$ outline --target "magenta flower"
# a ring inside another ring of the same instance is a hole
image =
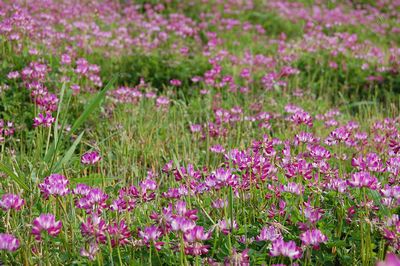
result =
[[[359,187],[359,188],[363,187],[367,187],[373,190],[374,190],[377,188],[378,182],[377,178],[369,174],[371,173],[367,172],[358,172],[351,175],[351,179],[347,181],[348,184],[353,187]]]
[[[44,116],[41,112],[37,117],[34,118],[34,122],[33,127],[43,126],[46,127],[50,127],[55,121],[55,119],[50,112],[46,112],[46,113]]]
[[[18,239],[12,235],[11,234],[1,233],[0,234],[0,250],[14,251],[18,249],[20,244]]]
[[[111,243],[113,247],[116,246],[120,245],[122,246],[128,243],[129,243],[129,239],[131,236],[129,229],[124,220],[122,220],[118,223],[116,222],[114,223],[109,225],[107,231],[111,239]]]
[[[279,239],[281,239],[283,238],[279,230],[277,229],[273,226],[268,226],[270,227],[265,227],[261,230],[259,235],[256,238],[257,241],[269,241],[273,242]]]
[[[218,144],[210,147],[210,151],[214,153],[223,153],[225,152],[225,148],[222,147],[224,146],[222,146]]]
[[[327,238],[320,230],[316,229],[312,229],[305,232],[300,235],[300,239],[302,240],[303,244],[304,245],[308,246],[309,245],[313,246],[314,248],[318,248],[320,243],[324,243],[327,242],[328,239]]]
[[[385,260],[383,261],[378,262],[376,266],[396,266],[400,265],[400,258],[395,255],[396,254],[391,253],[389,254],[387,254]]]
[[[94,188],[90,190],[90,191],[86,196],[80,199],[76,202],[76,207],[81,209],[85,209],[87,213],[93,212],[94,213],[98,212],[99,213],[108,206],[106,202],[109,196],[100,189],[98,188]]]
[[[170,82],[171,85],[178,87],[182,85],[182,82],[180,80],[176,79],[172,79]]]
[[[204,233],[204,228],[201,226],[195,226],[194,228],[187,230],[184,234],[184,239],[185,241],[190,243],[195,242],[204,241],[208,239],[209,239],[211,233],[209,232]]]
[[[278,239],[272,243],[272,247],[270,251],[270,255],[274,257],[279,256],[289,257],[291,259],[297,259],[301,257],[302,256],[302,252],[300,248],[295,245],[297,244],[293,241],[286,242],[282,239]]]
[[[69,191],[68,187],[69,181],[65,176],[57,174],[51,174],[51,175],[45,178],[44,182],[38,185],[40,190],[43,194],[44,198],[47,199],[50,195],[59,196],[63,196],[69,193]]]
[[[81,248],[80,253],[81,256],[86,257],[90,260],[92,261],[94,260],[96,255],[99,250],[99,247],[97,243],[93,242],[91,242],[88,247],[87,249],[83,248]]]
[[[0,208],[2,208],[4,210],[8,210],[12,209],[16,210],[20,210],[24,203],[24,200],[17,195],[13,194],[4,194],[1,199],[0,202]]]
[[[95,238],[98,242],[103,243],[107,242],[106,241],[107,235],[106,237],[107,226],[106,222],[98,216],[96,215],[91,216],[93,217],[88,217],[85,222],[84,221],[81,225],[81,234],[89,238]]]
[[[138,235],[141,238],[146,242],[154,241],[158,239],[162,234],[161,230],[156,226],[154,225],[150,226],[145,228],[143,231],[139,231]]]
[[[321,219],[324,213],[324,212],[322,209],[318,208],[314,208],[306,203],[303,204],[307,207],[305,207],[303,208],[303,212],[306,219],[312,224],[314,224]]]
[[[55,237],[56,236],[60,233],[62,227],[62,223],[61,221],[57,221],[55,220],[55,216],[52,214],[41,214],[41,215],[33,220],[33,223],[32,234],[35,235],[36,240],[41,240],[41,234],[43,231],[47,231],[47,233],[51,236]]]
[[[233,249],[232,255],[224,260],[224,265],[241,266],[250,266],[250,257],[248,254],[249,249],[247,249],[243,250],[240,254],[236,249]]]
[[[303,186],[294,182],[289,182],[289,183],[283,186],[283,191],[286,192],[298,195],[300,195],[304,190]]]
[[[142,238],[146,245],[149,247],[151,243],[153,243],[156,249],[159,250],[161,249],[162,245],[164,245],[164,242],[156,241],[162,236],[162,232],[160,228],[154,225],[147,227],[142,231],[141,229],[138,233],[139,237]]]
[[[91,165],[95,164],[102,159],[98,152],[96,151],[91,151],[93,152],[88,152],[83,155],[82,155],[81,159],[81,163],[87,165]]]
[[[328,150],[321,146],[317,145],[314,146],[310,148],[310,153],[311,157],[312,157],[317,160],[329,159],[331,156],[330,152]]]
[[[196,226],[195,222],[189,219],[183,217],[179,217],[179,216],[177,217],[172,219],[171,224],[171,229],[174,231],[180,231],[185,232],[192,229]]]
[[[157,98],[156,101],[156,106],[159,107],[164,107],[168,106],[170,102],[169,98],[164,96],[161,96]]]
[[[230,219],[225,220],[225,219],[218,221],[216,226],[223,234],[228,235],[232,230],[237,229],[237,224],[235,220],[233,220],[233,223],[232,223]],[[232,227],[233,224],[233,228]]]
[[[73,189],[72,193],[76,195],[79,195],[84,196],[88,195],[91,190],[91,187],[85,184],[77,184],[75,189]]]
[[[291,121],[298,125],[303,124],[308,125],[306,126],[312,127],[313,125],[312,117],[311,117],[309,113],[306,112],[301,110],[294,113],[290,118]]]

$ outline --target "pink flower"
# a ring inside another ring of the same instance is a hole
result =
[[[7,78],[12,79],[16,79],[20,77],[20,75],[18,71],[12,71],[14,72],[9,72],[7,76]]]
[[[93,212],[95,212],[93,213],[100,212],[107,207],[107,203],[106,202],[109,196],[100,189],[98,188],[94,188],[90,190],[90,191],[86,196],[80,199],[76,202],[76,207],[81,209],[85,209],[87,213]]]
[[[300,248],[295,245],[297,244],[293,241],[286,242],[282,239],[278,239],[272,243],[272,247],[270,251],[270,255],[274,257],[279,256],[289,257],[291,259],[296,259],[301,257],[302,256],[302,252]]]
[[[14,251],[18,249],[20,244],[18,239],[13,236],[14,235],[4,233],[0,233],[0,250]]]
[[[161,230],[156,226],[154,225],[150,226],[145,228],[143,231],[139,231],[138,235],[141,238],[146,242],[154,241],[158,239],[162,234]]]
[[[91,151],[93,152],[88,152],[83,155],[82,155],[81,159],[81,163],[87,165],[91,165],[95,164],[102,159],[98,152],[96,151]]]
[[[208,239],[209,239],[211,233],[209,232],[204,233],[204,228],[201,226],[195,226],[194,228],[187,230],[184,234],[184,240],[191,243],[194,242],[204,241]]]
[[[13,194],[4,194],[1,199],[0,202],[0,207],[4,210],[14,209],[15,210],[20,210],[24,203],[24,200],[17,195]]]
[[[69,193],[69,191],[68,187],[69,181],[65,176],[57,174],[53,174],[45,178],[44,182],[39,184],[39,188],[43,194],[45,199],[46,199],[51,195],[59,196],[63,196]]]
[[[96,255],[99,250],[98,244],[94,242],[91,242],[89,245],[88,249],[82,248],[81,247],[80,254],[81,256],[86,257],[90,260],[94,260]]]
[[[250,258],[248,254],[248,249],[243,250],[242,253],[237,252],[237,250],[235,249],[233,249],[232,255],[229,257],[225,259],[224,264],[226,266],[249,266],[250,264]]]
[[[119,245],[123,246],[124,245],[128,243],[131,235],[129,229],[124,220],[122,220],[118,223],[114,223],[109,225],[107,231],[111,239],[111,243],[113,247]]]
[[[309,113],[306,112],[301,110],[294,113],[290,118],[291,121],[298,125],[303,124],[308,125],[306,126],[312,127],[313,125],[312,117],[311,117]]]
[[[182,82],[180,80],[176,79],[172,79],[170,82],[171,85],[176,86],[177,86],[177,87],[182,85]]]
[[[161,249],[162,245],[164,245],[164,242],[156,241],[162,236],[162,232],[160,228],[154,225],[147,227],[142,231],[141,229],[138,234],[140,236],[139,237],[143,239],[147,246],[150,246],[151,243],[153,243],[156,249],[159,250]]]
[[[400,265],[400,258],[395,255],[396,254],[391,253],[386,255],[385,261],[382,261],[378,262],[376,266],[396,266]]]
[[[269,241],[273,242],[279,239],[282,239],[282,236],[280,232],[274,226],[270,226],[268,227],[264,227],[260,232],[256,239],[258,241]]]
[[[46,114],[44,115],[40,113],[41,114],[37,115],[39,116],[34,118],[34,122],[33,127],[43,126],[46,127],[50,127],[53,122],[54,124],[55,120],[55,119],[50,112],[46,112]]]
[[[192,229],[196,226],[195,222],[189,219],[183,217],[179,217],[179,216],[177,217],[172,219],[171,224],[171,229],[174,231],[180,231],[185,232]]]
[[[42,231],[47,231],[47,233],[51,236],[55,237],[56,236],[60,233],[62,227],[62,223],[61,221],[57,221],[55,220],[55,216],[52,214],[41,214],[39,217],[34,219],[33,222],[32,234],[35,235],[36,240],[40,240]]]
[[[312,229],[305,232],[300,235],[300,239],[301,239],[304,245],[310,245],[314,247],[314,248],[318,248],[320,243],[324,243],[327,242],[328,239],[327,238],[320,230],[316,229]]]
[[[373,190],[374,190],[377,188],[377,184],[378,182],[377,178],[369,174],[371,173],[368,172],[358,172],[351,175],[351,179],[347,181],[348,184],[353,187],[359,187],[359,188],[363,187],[367,187]]]
[[[106,222],[98,216],[97,215],[93,215],[93,216],[87,218],[87,220],[81,224],[81,234],[86,237],[91,238],[95,238],[97,242],[105,243],[106,241],[107,235],[106,237],[107,226]]]

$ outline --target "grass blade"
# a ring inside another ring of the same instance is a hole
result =
[[[29,188],[28,186],[22,178],[7,166],[1,162],[0,163],[0,170],[5,173],[13,180],[22,188],[25,190],[29,190]]]
[[[111,87],[114,82],[115,82],[116,78],[114,77],[105,87],[105,88],[98,93],[94,98],[92,98],[86,107],[83,112],[74,123],[71,128],[70,134],[71,132],[71,134],[85,122],[93,111],[99,106],[101,102],[105,97],[106,93]]]
[[[53,171],[58,172],[58,171],[62,169],[60,168],[64,165],[69,162],[69,161],[72,157],[78,144],[79,144],[84,133],[85,132],[82,132],[73,143],[71,146],[65,154],[63,158],[55,165],[54,169],[51,169],[51,171]]]

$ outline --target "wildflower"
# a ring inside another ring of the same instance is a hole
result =
[[[308,202],[304,202],[303,212],[306,219],[312,224],[314,224],[315,223],[321,219],[324,212],[323,210],[319,208],[315,208]]]
[[[214,153],[224,153],[225,151],[225,149],[220,145],[218,144],[210,147],[210,151]]]
[[[69,189],[67,187],[69,183],[69,181],[65,176],[57,174],[53,174],[45,178],[44,182],[38,185],[40,190],[43,194],[45,199],[47,199],[50,195],[63,196],[69,193]]]
[[[226,200],[220,199],[218,199],[212,202],[212,207],[216,209],[221,209],[228,205],[228,201]]]
[[[86,257],[90,260],[92,261],[94,260],[96,255],[99,250],[99,247],[97,243],[95,242],[90,242],[90,243],[87,249],[83,248],[81,248],[80,253],[81,256]]]
[[[210,238],[210,232],[205,233],[204,230],[205,229],[201,226],[195,226],[194,228],[187,230],[184,234],[184,240],[191,243],[193,242],[200,241],[204,241]]]
[[[286,242],[282,239],[278,239],[272,243],[272,247],[270,251],[270,255],[274,257],[279,256],[289,257],[291,259],[297,259],[301,257],[302,256],[302,252],[300,248],[295,245],[297,244],[293,241]]]
[[[46,112],[46,114],[44,115],[41,113],[39,113],[38,117],[36,117],[34,118],[34,122],[33,127],[43,126],[46,127],[50,127],[53,122],[54,124],[55,120],[55,119],[50,112]]]
[[[20,73],[17,71],[12,71],[14,72],[9,72],[7,76],[8,79],[16,79],[20,77]]]
[[[87,165],[91,165],[95,164],[102,159],[101,158],[101,157],[97,151],[91,151],[93,152],[88,152],[83,155],[82,155],[81,159],[81,163]]]
[[[363,187],[367,187],[373,190],[374,190],[377,188],[378,182],[377,178],[369,174],[371,173],[367,172],[358,172],[351,175],[351,179],[347,181],[348,184],[353,187],[359,187],[359,188]]]
[[[188,230],[192,229],[197,225],[191,220],[183,217],[179,217],[179,216],[177,217],[172,219],[171,223],[170,223],[172,231],[180,231],[185,232]]]
[[[20,210],[24,203],[24,200],[17,195],[13,194],[4,194],[1,199],[0,202],[0,207],[4,210],[8,210],[12,209],[16,210]]]
[[[11,234],[1,233],[0,234],[0,250],[14,251],[18,249],[20,244],[18,239],[12,235]]]
[[[159,107],[168,106],[170,102],[169,98],[164,96],[161,96],[157,98],[156,101],[156,106]]]
[[[283,186],[283,191],[286,192],[298,195],[300,195],[304,190],[303,186],[294,182],[289,182],[289,183]]]
[[[280,232],[273,226],[268,226],[270,227],[265,227],[261,230],[259,235],[256,238],[257,241],[269,241],[273,242],[279,239],[282,239],[282,236]]]
[[[312,157],[317,160],[329,159],[331,156],[330,152],[328,150],[321,146],[317,145],[314,146],[310,148],[310,153],[311,157]]]
[[[94,238],[99,242],[101,243],[105,243],[107,238],[106,235],[107,229],[107,225],[105,221],[98,216],[96,215],[92,215],[87,218],[85,222],[82,222],[81,227],[81,234],[89,238],[93,237]]]
[[[91,189],[90,186],[89,186],[85,184],[77,184],[75,189],[73,189],[73,194],[78,195],[84,196],[88,195]]]
[[[152,243],[154,243],[154,245],[159,251],[164,243],[164,242],[157,241],[162,235],[162,231],[157,226],[153,225],[152,226],[146,227],[145,228],[142,232],[142,230],[138,232],[139,237],[143,239],[148,247]]]
[[[36,240],[40,240],[41,238],[41,234],[44,230],[45,231],[51,236],[55,237],[56,236],[60,233],[62,225],[62,221],[57,221],[55,220],[55,216],[51,214],[41,214],[41,215],[33,220],[33,223],[32,234],[35,235]]]
[[[107,231],[111,239],[111,243],[113,247],[119,245],[124,245],[128,243],[131,235],[127,226],[124,220],[122,220],[118,223],[116,222],[114,223],[109,225]]]
[[[389,254],[387,254],[385,260],[377,263],[377,266],[396,266],[400,265],[400,258],[395,255],[396,254],[391,253]]]
[[[172,79],[170,82],[171,85],[178,87],[182,85],[182,82],[180,80],[176,79]]]
[[[310,245],[314,247],[314,248],[318,248],[320,243],[324,243],[328,240],[326,236],[319,230],[317,229],[313,229],[305,232],[300,235],[300,238],[305,246]]]
[[[70,55],[66,54],[62,54],[61,57],[61,64],[66,65],[70,65],[72,60],[71,59]]]
[[[216,226],[223,234],[228,235],[233,229],[237,229],[237,224],[235,220],[234,219],[232,223],[230,219],[225,220],[225,219],[218,221]]]
[[[162,170],[164,173],[168,173],[173,170],[173,160],[171,160],[167,163],[166,163],[162,169]]]
[[[312,127],[313,125],[313,123],[312,118],[310,114],[304,111],[298,111],[294,113],[290,118],[291,121],[298,125],[303,124],[308,125],[306,126]]]
[[[248,249],[243,250],[241,253],[237,252],[237,250],[235,249],[233,249],[232,255],[229,257],[225,259],[224,264],[226,266],[249,266],[250,264],[250,258],[248,254]]]
[[[109,196],[100,189],[98,188],[94,188],[90,190],[90,191],[86,196],[78,200],[76,203],[77,208],[85,209],[87,213],[94,212],[92,213],[101,212],[104,208],[108,207],[106,202]]]

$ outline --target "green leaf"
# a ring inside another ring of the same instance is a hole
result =
[[[100,174],[92,174],[86,177],[78,178],[76,178],[70,179],[70,180],[72,184],[83,183],[89,185],[95,185],[100,184],[104,181],[113,181],[117,179],[115,178],[109,177],[105,177]]]
[[[105,88],[98,93],[95,97],[91,99],[82,113],[74,123],[71,128],[70,134],[71,132],[71,134],[85,122],[93,111],[99,106],[101,102],[105,97],[106,93],[111,87],[114,82],[115,82],[116,78],[114,77],[105,87]]]
[[[16,173],[4,164],[1,161],[0,163],[0,170],[5,173],[12,179],[22,188],[29,191],[29,187],[28,186],[22,178]]]
[[[51,169],[51,171],[53,171],[58,172],[58,171],[62,169],[60,168],[64,165],[69,162],[69,161],[72,157],[78,144],[79,144],[84,133],[85,132],[82,132],[73,143],[71,146],[65,154],[63,158],[55,165],[54,169]]]

